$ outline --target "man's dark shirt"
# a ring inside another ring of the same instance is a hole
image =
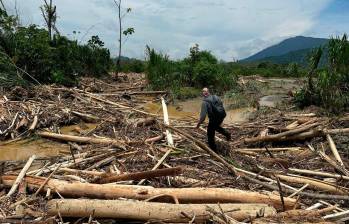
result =
[[[199,121],[199,123],[201,123],[205,120],[206,116],[207,114],[209,118],[210,119],[214,119],[214,113],[213,115],[211,104],[212,104],[217,101],[220,103],[222,103],[220,98],[218,96],[214,95],[210,95],[208,96],[203,98],[203,101],[201,107],[201,111]]]

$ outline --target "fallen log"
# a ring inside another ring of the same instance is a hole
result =
[[[302,176],[293,176],[279,175],[275,175],[280,179],[290,183],[307,184],[309,184],[309,188],[311,188],[315,190],[320,190],[325,192],[329,192],[341,195],[346,195],[348,194],[348,190],[345,188],[326,182],[319,180],[314,179]]]
[[[178,199],[182,203],[259,203],[269,204],[277,209],[282,209],[282,204],[279,195],[271,193],[261,193],[228,188],[159,188],[138,190],[133,188],[124,188],[113,185],[105,185],[64,181],[60,180],[52,179],[45,185],[45,189],[49,188],[54,189],[63,196],[72,197],[82,197],[104,199],[114,199],[119,197],[132,199],[143,200],[159,195],[172,195]],[[46,178],[30,177],[26,177],[25,180],[28,184],[28,187],[35,188],[39,187]],[[1,178],[5,186],[11,186],[16,177],[10,175],[6,175]],[[296,205],[296,200],[286,198],[284,200],[286,209],[291,209]]]
[[[301,147],[287,147],[283,148],[267,148],[269,149],[263,148],[245,148],[233,149],[233,151],[240,152],[267,152],[267,150],[271,152],[275,152],[288,151],[298,151],[304,149]]]
[[[165,136],[163,134],[158,136],[150,138],[149,138],[144,141],[146,143],[152,143],[158,141],[163,140]]]
[[[151,178],[166,176],[176,176],[182,173],[183,171],[184,170],[180,167],[176,167],[172,168],[169,168],[153,170],[140,172],[131,173],[118,175],[114,175],[106,174],[96,181],[98,183],[102,184],[120,181],[133,180],[139,180]]]
[[[319,123],[317,122],[301,127],[302,128],[297,128],[287,131],[278,134],[272,135],[261,136],[250,138],[245,138],[245,143],[268,142],[271,141],[278,141],[282,140],[288,136],[290,136],[298,134],[306,131],[317,126],[319,126]]]
[[[340,165],[344,168],[345,168],[344,164],[339,154],[336,146],[332,138],[329,134],[326,134],[326,137],[328,141],[330,148],[334,156],[339,164]]]
[[[340,180],[341,179],[345,180],[349,180],[349,178],[348,176],[338,175],[340,174],[335,174],[324,172],[308,170],[301,169],[289,168],[289,171],[291,171],[295,173],[305,174],[310,175],[320,176],[324,177],[335,178]]]
[[[6,196],[9,197],[16,191],[19,185],[23,179],[25,177],[26,173],[32,164],[35,159],[36,159],[36,155],[32,155],[28,160],[24,167],[23,167],[21,171],[14,182],[10,190],[7,194]]]
[[[252,217],[256,217],[260,210],[264,210],[264,215],[267,216],[275,215],[276,213],[275,209],[265,204],[192,204],[173,204],[136,201],[106,200],[71,199],[61,199],[57,200],[52,200],[48,202],[48,215],[60,215],[63,217],[87,217],[92,214],[96,218],[109,218],[126,219],[146,221],[153,221],[160,220],[163,222],[189,222],[192,218],[196,223],[208,221],[211,217],[208,207],[218,212],[221,208],[225,214],[239,221]],[[186,217],[183,213],[184,212],[191,217]]]
[[[115,146],[124,147],[125,143],[121,141],[115,139],[105,138],[101,138],[85,137],[68,135],[52,133],[50,132],[38,132],[37,134],[42,137],[47,138],[51,138],[69,142],[87,143],[98,144],[113,145]]]

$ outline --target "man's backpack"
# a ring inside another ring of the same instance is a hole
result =
[[[213,95],[212,97],[213,99],[212,101],[205,99],[205,101],[209,103],[212,109],[212,113],[213,119],[222,119],[222,120],[226,117],[226,113],[222,102],[221,102],[217,96]]]

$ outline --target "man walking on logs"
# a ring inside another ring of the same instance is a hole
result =
[[[216,152],[217,152],[217,147],[215,141],[215,131],[217,131],[226,137],[226,138],[229,142],[231,140],[231,136],[229,132],[223,128],[222,129],[221,125],[223,121],[226,116],[226,113],[223,104],[221,100],[218,96],[214,95],[211,95],[208,88],[203,88],[202,93],[203,97],[203,101],[202,103],[200,117],[197,126],[198,129],[200,126],[204,121],[207,114],[209,119],[209,123],[207,129],[207,134],[209,147]]]

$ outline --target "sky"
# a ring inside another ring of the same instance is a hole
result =
[[[220,59],[227,61],[231,61],[247,57],[267,47],[277,43],[287,38],[300,35],[326,38],[333,35],[341,35],[349,32],[349,0],[214,0],[122,0],[123,9],[132,8],[131,12],[126,15],[123,20],[123,28],[134,27],[135,33],[127,39],[123,46],[123,55],[142,59],[146,56],[144,52],[146,44],[176,60],[187,56],[190,47],[197,43],[201,49],[210,51]],[[93,35],[98,35],[105,43],[113,55],[117,54],[118,28],[117,11],[113,0],[52,0],[57,7],[58,18],[57,27],[61,33],[84,43]],[[4,0],[7,10],[13,13],[16,6],[22,24],[26,25],[34,23],[44,27],[44,22],[39,8],[43,0]],[[77,31],[76,35],[72,31]]]

